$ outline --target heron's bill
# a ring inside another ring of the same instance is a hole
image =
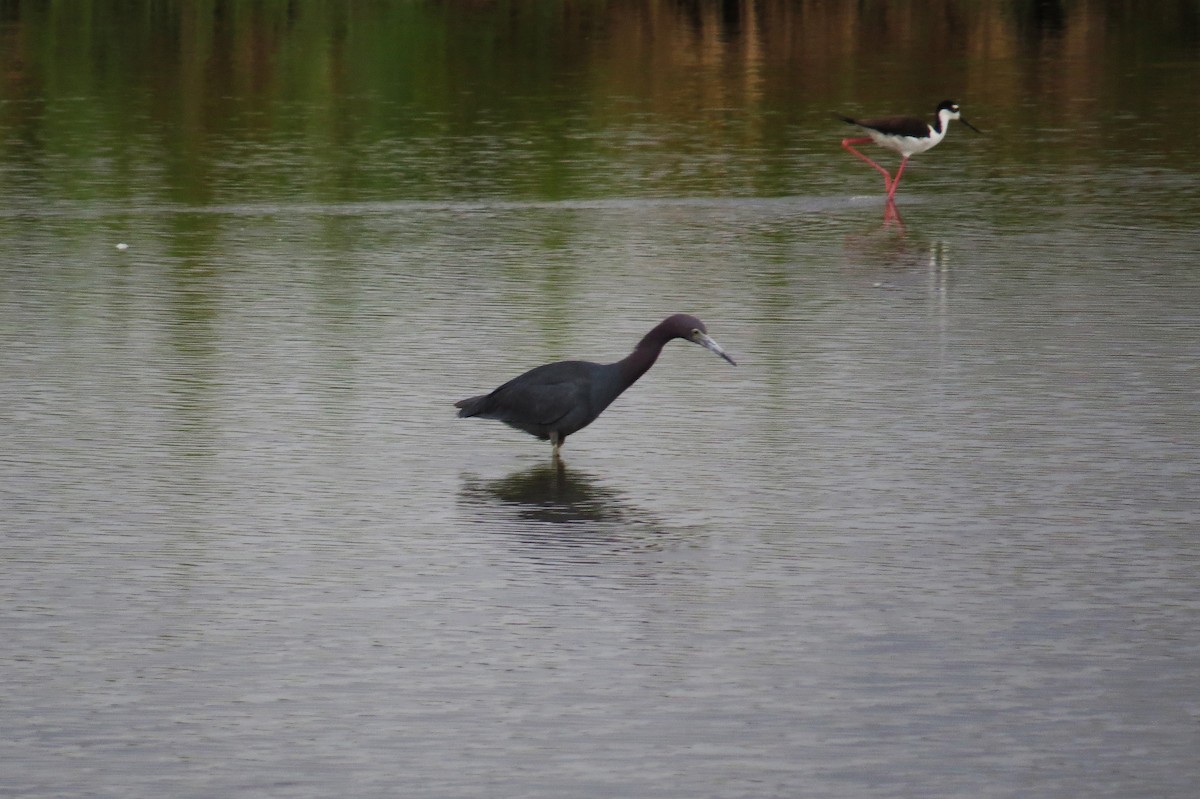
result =
[[[710,337],[706,334],[697,332],[692,340],[726,360],[732,365],[736,366],[736,362]]]

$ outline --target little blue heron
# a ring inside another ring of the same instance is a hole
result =
[[[459,417],[478,417],[497,420],[542,439],[551,441],[555,459],[566,437],[584,428],[593,421],[621,394],[653,366],[664,346],[677,337],[705,347],[736,366],[734,360],[708,335],[704,323],[695,316],[676,314],[665,319],[646,334],[627,357],[614,363],[604,364],[574,360],[557,362],[537,367],[502,385],[490,393],[455,402]]]
[[[902,173],[909,158],[913,155],[925,152],[940,143],[945,136],[950,120],[958,120],[977,133],[982,133],[961,116],[959,105],[953,101],[947,100],[938,105],[934,124],[929,124],[916,117],[903,116],[863,119],[839,116],[842,121],[862,128],[869,136],[843,139],[842,147],[864,161],[883,174],[888,200],[892,201]],[[894,178],[881,166],[855,149],[852,145],[873,142],[902,155],[902,160]]]

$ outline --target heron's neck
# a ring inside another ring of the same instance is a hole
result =
[[[654,365],[664,346],[673,338],[674,334],[668,332],[668,319],[664,321],[648,332],[638,343],[633,351],[628,356],[617,363],[622,385],[621,390],[629,387]]]
[[[629,387],[654,365],[666,341],[659,339],[651,340],[649,335],[632,351],[632,353],[617,363],[622,380],[622,384],[625,388]]]
[[[639,341],[634,350],[617,364],[625,388],[633,384],[648,370],[653,366],[665,345],[674,337],[673,333],[668,332],[668,323],[664,321],[650,331]]]

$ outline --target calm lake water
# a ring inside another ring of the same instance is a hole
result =
[[[1195,7],[1182,2],[1133,21],[1095,4],[899,4],[881,18],[823,4],[354,4],[94,4],[88,18],[0,3],[0,796],[78,797],[1195,797],[1200,790],[1200,166],[1196,86],[1200,73]],[[680,341],[552,465],[549,445],[494,422],[455,419],[452,403],[556,358],[617,359],[667,313],[696,313],[739,366]],[[838,149],[847,129],[833,113],[927,112],[951,95],[984,136],[953,124],[945,143],[908,165],[894,220],[885,218],[880,176]],[[944,53],[938,70],[917,66],[928,52]]]

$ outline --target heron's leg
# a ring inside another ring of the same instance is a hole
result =
[[[552,444],[552,456],[555,461],[559,460],[560,456],[560,450],[563,440],[559,435],[557,431],[552,431],[550,434],[550,440]]]
[[[870,165],[883,175],[885,182],[885,190],[890,196],[894,189],[893,181],[888,171],[877,163],[854,148],[852,145],[870,143],[874,141],[869,137],[843,139],[841,145],[844,149]]]

